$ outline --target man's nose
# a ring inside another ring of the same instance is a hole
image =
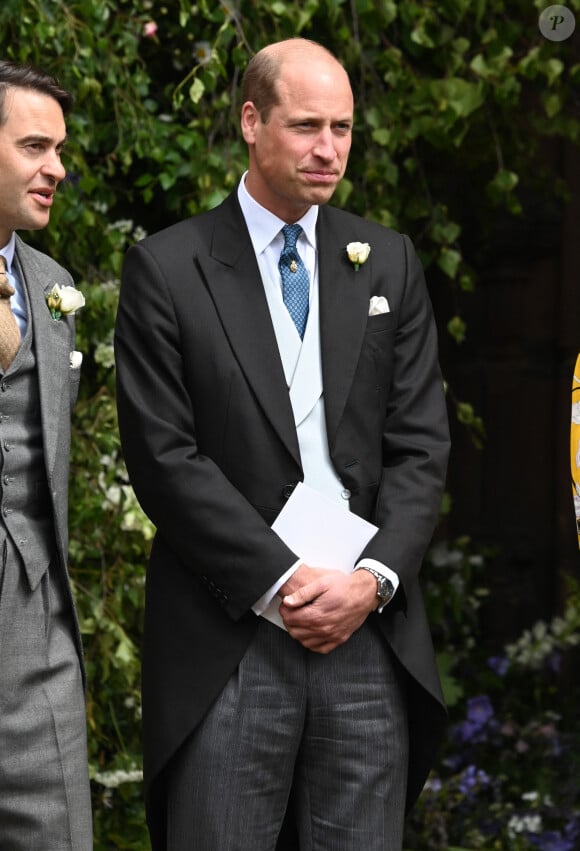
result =
[[[320,158],[328,160],[334,159],[336,153],[334,144],[334,140],[331,128],[323,128],[318,135],[313,150],[314,154]]]
[[[66,175],[66,170],[61,160],[60,154],[55,151],[52,151],[48,153],[40,171],[45,175],[48,176],[58,182],[62,181]]]

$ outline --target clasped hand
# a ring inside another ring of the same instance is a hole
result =
[[[290,635],[308,649],[325,655],[345,642],[362,625],[369,613],[377,607],[376,579],[366,571],[361,570],[348,574],[332,569],[315,568],[302,564],[278,592],[282,599],[279,612]]]

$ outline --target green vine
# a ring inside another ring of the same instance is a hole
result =
[[[238,130],[241,75],[251,54],[269,41],[299,35],[321,41],[341,58],[351,77],[357,108],[351,160],[334,202],[410,234],[420,251],[433,295],[444,290],[450,313],[437,318],[458,348],[470,335],[460,305],[478,283],[478,262],[494,217],[522,215],[528,188],[550,203],[565,201],[566,193],[541,157],[544,139],[580,142],[578,96],[580,69],[570,43],[545,40],[536,25],[543,2],[491,0],[309,0],[295,2],[152,0],[2,0],[0,35],[4,57],[41,65],[76,94],[65,161],[70,177],[57,198],[49,229],[26,237],[70,268],[88,303],[78,318],[79,347],[85,354],[81,391],[74,421],[71,490],[71,565],[86,648],[91,769],[94,780],[96,848],[146,849],[140,785],[139,660],[146,559],[153,529],[136,504],[123,465],[116,425],[112,336],[122,258],[127,247],[144,234],[215,205],[235,187],[247,158]],[[469,403],[458,400],[448,387],[449,403],[478,444],[484,439],[483,424]],[[570,0],[567,7],[580,12],[580,0]]]

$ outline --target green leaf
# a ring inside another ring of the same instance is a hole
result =
[[[462,258],[460,253],[454,249],[450,249],[445,246],[443,246],[437,260],[437,264],[449,278],[454,279],[456,276]]]
[[[433,48],[435,47],[435,43],[427,31],[425,22],[421,22],[411,33],[411,40],[417,44],[424,47]]]
[[[449,321],[447,325],[447,330],[457,343],[460,344],[466,339],[466,326],[464,320],[458,316],[454,316]]]
[[[465,273],[460,276],[459,281],[459,285],[462,290],[466,292],[473,292],[475,288],[474,281],[472,275],[468,273]]]
[[[450,492],[445,492],[442,497],[440,509],[440,514],[445,516],[450,514],[453,502]]]
[[[173,173],[165,172],[161,172],[159,175],[159,181],[162,188],[166,191],[174,185],[175,181],[175,177]]]
[[[382,121],[382,117],[381,113],[379,109],[375,107],[371,107],[364,112],[365,121],[371,128],[376,129],[380,127]]]
[[[466,117],[479,108],[484,103],[484,92],[481,82],[473,83],[457,77],[451,77],[446,79],[436,80],[431,83],[431,91],[434,98],[438,103],[440,108],[451,108],[457,116]]]
[[[468,39],[464,37],[455,38],[452,45],[456,53],[462,56],[466,53],[470,46],[470,43]]]
[[[452,673],[457,661],[449,654],[444,652],[437,655],[437,665],[440,677],[446,704],[451,707],[457,704],[464,694],[464,690],[457,679]]]
[[[498,170],[492,181],[488,185],[489,189],[497,191],[501,193],[510,193],[519,184],[519,176],[514,172],[502,168]]]
[[[556,58],[550,58],[544,65],[544,69],[549,85],[552,85],[562,74],[565,67],[563,62]]]
[[[374,141],[378,144],[382,146],[387,146],[391,138],[391,134],[389,130],[385,128],[379,128],[372,131],[372,137]]]
[[[200,101],[204,93],[205,89],[204,83],[197,76],[190,87],[189,92],[189,96],[191,101],[196,104]]]
[[[485,79],[489,74],[489,69],[485,60],[482,54],[477,54],[471,62],[470,67],[473,72],[479,76],[483,77]]]
[[[540,48],[536,45],[528,51],[528,52],[520,61],[518,65],[518,70],[523,74],[531,78],[535,77],[540,67]]]
[[[555,93],[546,95],[543,99],[544,106],[547,116],[550,118],[554,118],[557,114],[561,112],[563,106],[561,96]]]
[[[449,244],[455,242],[458,238],[461,232],[461,227],[455,222],[447,222],[435,223],[431,230],[431,235],[436,242]]]

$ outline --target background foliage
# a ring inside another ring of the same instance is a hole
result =
[[[411,234],[424,260],[433,292],[445,288],[449,313],[438,320],[459,346],[468,331],[458,309],[460,295],[474,288],[492,224],[498,217],[526,215],[526,197],[551,205],[566,203],[566,190],[548,170],[542,152],[546,139],[580,140],[577,93],[580,77],[573,41],[553,43],[540,36],[536,19],[547,3],[527,0],[307,0],[300,2],[140,0],[3,0],[0,15],[2,56],[43,66],[76,94],[76,108],[68,122],[67,181],[59,195],[49,230],[28,237],[70,268],[88,301],[78,321],[79,346],[85,353],[83,382],[74,422],[71,493],[71,567],[84,637],[89,681],[88,710],[97,849],[147,849],[141,799],[139,727],[139,648],[146,557],[153,529],[136,504],[121,457],[115,416],[112,335],[122,258],[126,247],[146,233],[217,204],[236,184],[246,161],[238,130],[239,80],[250,55],[269,41],[299,34],[322,42],[340,56],[351,75],[357,106],[353,152],[335,203]],[[429,556],[427,590],[454,727],[448,752],[407,829],[409,848],[537,848],[565,851],[578,847],[578,764],[570,758],[577,713],[561,703],[555,670],[579,636],[579,589],[572,588],[562,621],[540,625],[488,665],[478,626],[487,593],[479,570],[483,557],[465,541],[439,545]],[[452,412],[482,441],[483,427],[468,401],[457,400],[449,387]],[[580,12],[580,0],[569,0],[568,7]]]

